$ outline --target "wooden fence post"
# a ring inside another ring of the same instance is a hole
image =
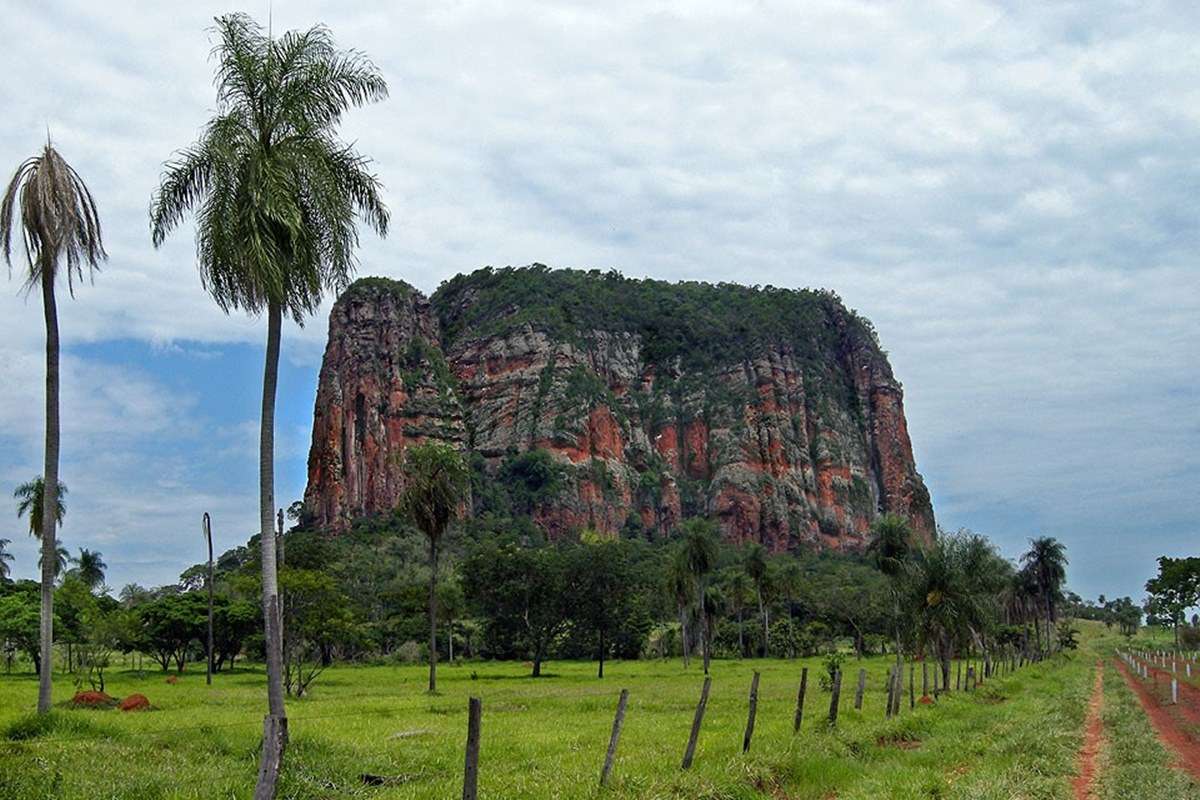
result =
[[[754,729],[758,698],[758,689],[760,674],[758,671],[754,671],[749,694],[748,719],[744,735],[742,752],[746,754],[749,750]]]
[[[282,758],[288,735],[287,717],[268,714],[264,719],[263,752],[259,767],[258,777],[254,794],[254,800],[275,800],[276,786],[281,766]]]
[[[689,769],[693,761],[696,746],[711,686],[711,677],[705,676],[701,696],[697,706],[687,745],[681,767],[683,769]]]
[[[800,729],[802,720],[808,673],[808,667],[803,667],[801,676],[794,719],[794,733],[798,733]]]
[[[926,699],[929,695],[929,675],[928,662],[922,661],[922,675],[923,679],[922,684],[922,697]]]
[[[915,664],[910,663],[909,674],[909,687],[910,709],[911,710],[915,709]]]
[[[466,746],[463,790],[461,800],[477,800],[478,763],[481,731],[481,699],[474,697],[469,697],[468,730]]]
[[[961,661],[956,664],[956,670],[955,691],[961,690],[962,686],[962,663]]]
[[[835,725],[837,720],[839,706],[842,672],[839,668],[834,675],[831,696],[831,700],[829,712],[829,721],[830,725]]]
[[[865,690],[866,674],[865,668],[860,668],[858,675],[858,680],[856,690],[854,706],[856,710],[861,710]]]
[[[614,762],[626,710],[629,693],[628,689],[622,689],[620,695],[608,746],[600,778],[600,786],[606,786]]]
[[[974,666],[970,665],[967,669],[966,682],[966,687],[967,691],[972,691],[974,688]]]
[[[890,719],[892,715],[893,703],[893,697],[895,690],[895,680],[894,676],[896,667],[894,665],[889,668],[887,679],[886,710],[884,717]]]

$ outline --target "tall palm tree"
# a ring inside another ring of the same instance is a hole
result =
[[[889,580],[893,597],[894,632],[897,666],[901,661],[901,628],[902,620],[900,604],[900,597],[907,567],[913,556],[912,533],[908,520],[899,514],[889,513],[879,518],[873,526],[871,540],[866,551],[876,566]]]
[[[693,579],[685,550],[681,547],[674,550],[667,566],[666,575],[669,593],[676,603],[680,619],[682,655],[685,669],[690,665],[690,650],[688,632],[688,612],[694,598]]]
[[[764,605],[764,589],[767,581],[768,565],[768,555],[765,547],[759,543],[752,543],[745,552],[743,562],[744,569],[754,586],[756,594],[762,631],[762,654],[765,658],[769,652],[769,623],[766,609]]]
[[[682,545],[685,560],[694,582],[696,593],[696,606],[699,618],[704,672],[708,675],[710,660],[710,644],[705,601],[708,577],[714,568],[718,557],[716,527],[711,520],[696,517],[685,521],[681,526],[683,534]]]
[[[7,546],[11,544],[11,540],[4,538],[0,538],[0,582],[7,581],[11,573],[11,568],[9,562],[14,561],[14,556],[7,551]]]
[[[282,320],[286,312],[298,325],[316,309],[326,290],[342,290],[356,267],[357,218],[384,236],[389,216],[380,196],[381,188],[366,159],[337,139],[336,130],[346,110],[385,98],[388,86],[373,64],[361,53],[337,51],[330,30],[321,26],[272,38],[249,16],[234,13],[216,20],[217,112],[198,140],[169,161],[151,205],[151,238],[157,248],[190,211],[196,212],[196,252],[202,283],[222,310],[268,314],[262,398],[259,464],[263,605],[266,633],[269,714],[282,722],[285,716],[282,674],[276,549],[273,531],[274,499],[274,414]]]
[[[18,500],[17,514],[18,518],[28,516],[30,535],[36,538],[40,538],[43,526],[43,514],[44,482],[42,476],[37,476],[31,480],[18,486],[14,493],[14,499]],[[64,499],[68,492],[67,486],[59,480],[56,496],[56,524],[61,526],[66,510]]]
[[[82,179],[48,141],[41,154],[26,160],[17,168],[0,202],[0,238],[6,263],[11,267],[13,231],[18,228],[23,240],[26,265],[25,285],[28,291],[41,290],[46,333],[44,492],[44,507],[58,509],[60,427],[59,412],[59,326],[55,289],[61,266],[65,268],[69,292],[72,296],[76,279],[82,281],[85,267],[90,277],[106,257],[96,201]],[[43,555],[40,622],[40,663],[50,665],[53,636],[53,574],[51,570],[55,545],[55,531],[58,520],[55,514],[42,514],[40,535]],[[39,678],[38,713],[48,713],[51,706],[51,668],[42,670]],[[18,205],[20,209],[20,223],[14,222]]]
[[[1021,556],[1021,562],[1029,570],[1036,585],[1045,615],[1045,651],[1049,653],[1053,640],[1052,635],[1053,625],[1056,615],[1056,607],[1066,575],[1067,558],[1065,545],[1051,537],[1039,537],[1030,540],[1030,549]]]
[[[738,635],[738,657],[744,657],[746,653],[745,649],[743,627],[743,614],[746,603],[750,600],[753,583],[744,570],[734,566],[723,573],[723,591],[728,604],[736,615]]]
[[[446,443],[428,442],[407,449],[405,453],[404,478],[405,487],[400,499],[400,509],[428,539],[430,572],[428,602],[429,632],[429,674],[428,693],[436,693],[437,642],[437,579],[439,544],[445,532],[466,500],[470,477],[468,468],[459,453]]]
[[[79,556],[73,559],[78,577],[93,591],[103,583],[107,566],[102,557],[102,553],[84,548],[80,548]]]
[[[64,573],[70,561],[70,557],[68,549],[60,542],[56,544],[53,552],[50,556],[50,571],[54,580]],[[44,574],[46,571],[45,566],[47,554],[43,546],[38,563],[40,569]]]

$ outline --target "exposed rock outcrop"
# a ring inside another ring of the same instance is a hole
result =
[[[861,547],[872,521],[882,512],[904,513],[925,536],[935,529],[930,498],[915,467],[903,409],[902,392],[869,325],[830,293],[629,280],[613,273],[558,271],[536,268],[479,271],[444,284],[430,301],[406,284],[382,279],[359,280],[335,303],[317,397],[305,508],[317,524],[338,529],[355,517],[392,509],[403,485],[400,454],[409,443],[436,437],[470,452],[488,490],[475,498],[476,510],[529,515],[552,537],[583,528],[661,537],[691,514],[712,515],[730,540],[758,540],[775,551],[810,544],[840,549]]]

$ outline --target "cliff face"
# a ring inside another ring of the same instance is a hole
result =
[[[929,496],[915,467],[903,412],[902,392],[868,324],[827,293],[629,280],[615,275],[534,269],[483,270],[445,283],[429,301],[405,284],[377,279],[358,281],[335,303],[318,391],[305,507],[319,525],[335,528],[393,507],[403,483],[399,455],[408,443],[436,437],[470,452],[478,473],[475,510],[532,517],[552,538],[580,528],[663,537],[683,518],[701,513],[715,518],[730,541],[758,540],[775,551],[810,543],[837,549],[861,547],[873,520],[884,511],[905,514],[926,537],[935,529]]]

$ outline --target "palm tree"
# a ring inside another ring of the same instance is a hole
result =
[[[1066,576],[1065,570],[1068,563],[1065,546],[1052,537],[1039,537],[1030,540],[1030,549],[1020,557],[1025,568],[1029,569],[1041,600],[1045,616],[1045,651],[1049,652],[1053,641],[1052,634],[1053,623],[1056,616],[1056,605]]]
[[[746,604],[751,597],[752,582],[744,570],[736,567],[724,571],[723,590],[728,603],[736,615],[738,634],[738,657],[745,657],[745,649],[743,629],[743,615]]]
[[[769,652],[769,625],[766,609],[764,605],[764,588],[767,580],[768,562],[768,555],[765,547],[758,543],[752,543],[748,548],[745,554],[743,563],[746,574],[753,583],[756,593],[760,619],[762,627],[762,654],[765,658]]]
[[[4,538],[0,538],[0,582],[7,582],[11,573],[11,568],[8,562],[14,561],[14,556],[7,551],[7,546],[11,544],[11,540]]]
[[[51,555],[50,568],[54,581],[65,571],[70,561],[70,557],[68,549],[60,542],[56,544],[54,551]],[[47,554],[43,546],[38,562],[39,568],[44,574],[46,570],[44,566]]]
[[[685,550],[682,547],[675,549],[668,563],[666,575],[669,593],[676,603],[680,620],[682,654],[685,670],[690,664],[690,652],[688,632],[688,611],[694,597],[692,574],[689,567]]]
[[[707,585],[707,578],[715,566],[718,556],[715,524],[711,520],[696,517],[685,521],[681,526],[683,534],[682,545],[685,561],[695,584],[696,602],[700,624],[700,636],[702,647],[704,673],[709,674],[710,648],[705,601]]]
[[[399,503],[401,510],[428,539],[430,572],[428,602],[429,628],[429,678],[428,693],[436,693],[437,643],[437,577],[439,544],[442,537],[464,503],[469,485],[469,471],[462,457],[449,445],[438,442],[428,442],[406,449],[404,470],[405,487]]]
[[[216,20],[217,112],[197,142],[179,152],[167,165],[151,205],[152,241],[157,248],[190,211],[196,212],[196,252],[202,283],[222,310],[242,309],[252,314],[268,313],[262,399],[259,462],[263,608],[266,629],[269,713],[283,725],[284,710],[274,516],[274,414],[282,320],[286,312],[298,325],[316,309],[326,290],[342,290],[356,267],[357,217],[384,236],[389,221],[376,177],[368,171],[369,162],[335,136],[345,111],[386,97],[387,85],[373,64],[361,53],[337,51],[330,31],[322,26],[273,38],[245,14],[231,14]]]
[[[894,631],[897,666],[901,661],[901,621],[900,596],[907,566],[913,555],[911,529],[907,520],[899,514],[889,513],[879,518],[875,523],[872,530],[872,538],[867,550],[875,565],[889,580],[894,603]]]
[[[82,281],[85,266],[90,276],[107,256],[104,251],[98,210],[94,198],[80,176],[48,142],[40,155],[27,159],[17,169],[0,202],[0,233],[5,261],[11,269],[13,228],[20,228],[27,265],[25,285],[29,292],[37,288],[41,291],[46,332],[44,505],[57,510],[58,506],[60,426],[59,415],[59,329],[55,289],[60,267],[65,266],[68,288],[72,296],[76,279]],[[42,514],[40,535],[43,554],[40,623],[40,656],[43,664],[50,664],[53,635],[53,574],[50,570],[55,550],[55,531],[58,520],[55,514]],[[42,670],[39,678],[38,713],[48,713],[51,706],[51,668]],[[20,224],[13,224],[18,204],[20,208]]]
[[[103,560],[100,552],[90,550],[86,548],[80,548],[79,556],[73,560],[76,565],[76,572],[79,578],[93,591],[103,583],[107,566]]]
[[[42,476],[37,476],[31,480],[17,487],[13,496],[18,502],[17,512],[18,518],[28,515],[30,535],[36,538],[40,538],[43,526],[43,508],[44,482]],[[56,498],[56,523],[61,527],[66,511],[64,499],[68,492],[67,486],[59,480]]]

